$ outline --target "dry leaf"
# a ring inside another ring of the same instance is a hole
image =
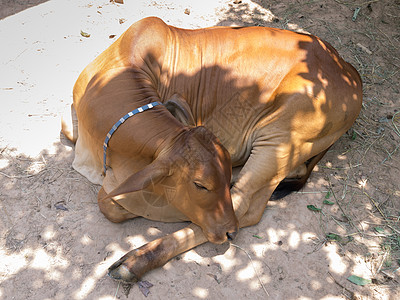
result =
[[[81,36],[85,37],[86,38],[90,37],[90,34],[85,32],[81,30],[80,32]]]
[[[150,288],[154,285],[147,281],[139,281],[138,283],[140,291],[142,292],[145,297],[147,297],[150,292],[149,288]]]
[[[57,203],[56,205],[55,203],[55,208],[58,210],[68,211],[68,208],[65,207],[63,203]]]

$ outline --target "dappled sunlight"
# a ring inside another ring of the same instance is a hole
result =
[[[46,227],[44,231],[42,236],[45,240],[50,241],[50,240],[55,238],[57,233],[54,230],[54,226],[52,225],[50,225]]]
[[[275,230],[271,228],[270,227],[267,231],[268,235],[268,241],[269,239],[270,243],[277,244],[285,237],[287,236],[288,232],[285,230],[280,230],[282,229],[276,230]]]
[[[182,260],[186,262],[195,262],[201,265],[208,265],[206,264],[210,263],[211,259],[201,257],[196,251],[190,251],[183,254],[182,255]],[[223,257],[221,261],[221,258],[213,257],[212,260],[219,263],[224,268],[230,267],[226,265],[228,260],[223,259]]]
[[[48,281],[54,281],[58,282],[64,279],[64,272],[70,265],[69,260],[65,259],[60,248],[56,249],[56,254],[52,251],[50,252],[45,249],[41,248],[34,249],[30,248],[24,248],[21,252],[13,254],[9,254],[0,250],[0,259],[2,262],[2,270],[0,270],[1,274],[16,274],[28,268],[44,272],[43,273],[43,278]],[[31,288],[39,289],[43,287],[43,279],[39,280],[34,280],[28,283],[33,287]]]
[[[32,268],[46,271],[50,273],[50,277],[51,275],[50,269],[55,268],[65,269],[69,266],[69,262],[64,258],[62,257],[60,249],[59,250],[56,256],[52,255],[51,255],[44,249],[38,249],[34,251],[33,250],[32,256],[33,255],[32,261],[31,261],[29,266]],[[49,278],[53,280],[55,279]]]
[[[236,272],[236,276],[239,281],[247,281],[257,277],[257,272],[259,273],[262,266],[261,262],[257,261],[253,261],[253,264],[252,262],[248,262],[248,264],[242,269]]]
[[[293,230],[290,234],[288,241],[289,245],[292,249],[296,249],[298,247],[301,240],[300,241],[300,236],[298,232],[294,231]]]
[[[113,242],[115,243],[111,243],[105,247],[110,252],[110,256],[106,257],[111,261],[115,261],[117,260],[126,253],[126,249],[122,249],[120,244]]]
[[[298,32],[308,34],[310,34],[310,32],[302,28],[302,27],[297,24],[292,23],[288,23],[287,25],[288,29]]]
[[[213,262],[220,263],[219,264],[224,272],[229,272],[233,270],[233,269],[239,262],[235,256],[236,250],[232,247],[231,247],[222,255],[218,255],[213,257],[212,260]]]
[[[351,273],[357,276],[359,276],[363,278],[370,279],[374,277],[374,270],[370,269],[366,263],[365,260],[365,256],[363,256],[355,254],[350,254],[352,259],[355,263],[351,268]]]
[[[261,292],[262,288],[261,283],[264,285],[272,284],[272,280],[273,281],[270,275],[260,275],[262,270],[264,269],[260,268],[260,272],[249,282],[245,282],[248,284],[250,290],[254,292]]]
[[[340,275],[342,275],[347,271],[348,265],[344,262],[343,257],[338,254],[338,247],[340,247],[336,244],[327,244],[323,249],[325,253],[326,251],[327,258],[329,262],[329,268],[331,272]]]
[[[109,264],[105,262],[100,262],[102,263],[97,264],[92,273],[84,279],[79,290],[74,293],[74,298],[77,299],[87,299],[88,295],[92,292],[97,285],[100,278],[103,278],[107,273],[107,269],[108,271]]]
[[[301,235],[301,241],[304,243],[308,243],[311,241],[309,240],[315,239],[316,235],[315,233],[311,232],[302,232]]]
[[[368,178],[361,178],[358,180],[358,184],[361,189],[368,189],[367,182],[368,182]]]
[[[92,292],[96,284],[96,282],[98,278],[95,278],[94,276],[90,276],[86,278],[81,285],[80,289],[74,294],[74,299],[83,299],[87,298],[89,293]]]
[[[342,296],[328,295],[320,299],[323,300],[343,300],[343,297]]]
[[[115,298],[114,294],[113,296],[109,295],[111,296],[103,296],[98,298],[98,300],[114,300]]]
[[[209,292],[206,289],[198,287],[195,287],[192,292],[192,294],[196,297],[200,298],[201,299],[205,299],[209,296]]]
[[[271,249],[273,249],[273,247],[269,242],[267,246],[265,243],[261,243],[259,244],[252,244],[251,247],[252,250],[255,254],[257,258],[263,258],[265,254],[265,252]]]
[[[148,238],[147,240],[143,235],[137,235],[133,236],[129,236],[125,238],[125,242],[130,245],[131,245],[131,248],[136,248],[149,242]]]
[[[10,161],[7,159],[0,159],[0,169],[3,169],[9,166]]]
[[[159,281],[164,282],[165,273],[157,274],[164,271],[178,276],[182,268],[189,273],[195,272],[203,274],[209,281],[192,285],[193,289],[198,287],[196,296],[191,288],[187,293],[200,298],[205,289],[208,293],[208,297],[215,294],[217,287],[222,288],[216,281],[228,280],[225,284],[229,286],[236,285],[255,293],[263,293],[257,275],[270,292],[277,277],[282,278],[282,282],[294,279],[282,265],[287,265],[293,262],[293,258],[287,259],[284,253],[293,249],[303,253],[311,252],[313,248],[302,248],[306,245],[312,245],[312,240],[317,236],[313,231],[298,228],[300,221],[289,220],[282,223],[276,223],[273,217],[283,217],[283,212],[290,212],[293,206],[298,206],[297,200],[274,202],[267,211],[265,224],[240,231],[239,237],[249,235],[246,230],[255,230],[259,228],[263,231],[259,235],[262,239],[255,238],[250,242],[240,244],[249,254],[253,261],[253,265],[247,256],[241,250],[231,247],[221,253],[215,253],[209,257],[204,255],[204,249],[214,248],[209,244],[181,255],[179,262],[174,260],[164,266],[161,271],[155,271],[144,278],[154,284]],[[57,241],[63,238],[63,234],[58,225],[45,223],[40,232],[41,239],[47,243],[46,249],[38,248],[37,255],[33,255],[34,251],[22,251],[18,258],[22,263],[13,272],[23,274],[29,270],[44,272],[40,277],[47,281],[41,283],[37,280],[32,282],[32,288],[39,290],[45,288],[47,282],[65,282],[66,275],[79,286],[74,290],[73,298],[78,299],[90,298],[103,283],[107,282],[107,291],[103,289],[103,297],[111,299],[118,286],[105,277],[108,267],[128,251],[164,234],[167,224],[157,223],[157,228],[148,226],[153,222],[138,219],[122,224],[113,224],[105,220],[98,210],[96,206],[93,206],[93,210],[84,214],[82,221],[88,224],[88,230],[80,231],[76,239],[76,243],[85,246],[82,250],[84,254],[101,252],[103,256],[98,256],[86,263],[82,254],[76,253],[70,256],[71,242],[66,243],[66,249],[60,249]],[[331,245],[318,250],[327,255],[330,270],[335,275],[338,270],[345,273],[352,271],[367,277],[363,269],[352,268],[343,261],[343,257],[336,255],[339,247]],[[103,244],[102,236],[94,233],[93,228],[100,226],[92,224],[100,224],[104,231],[111,231],[112,238],[119,241]],[[61,212],[56,219],[66,225],[76,212]],[[325,284],[324,280],[318,279],[317,272],[308,289],[318,292],[323,290],[314,288]],[[296,273],[300,270],[304,271],[309,267],[300,265],[293,268]],[[189,282],[195,280],[187,276],[180,279]],[[89,205],[96,205],[95,201],[82,200]],[[88,189],[89,185],[85,183],[81,183],[84,190]],[[304,194],[308,197],[325,194]],[[51,216],[42,211],[50,222]],[[364,229],[368,229],[369,224],[363,224]],[[157,285],[157,289],[163,290],[162,285]],[[60,251],[68,255],[59,256]],[[74,187],[79,182],[74,180]],[[183,225],[179,224],[173,226],[180,227]],[[216,279],[206,274],[212,274]],[[339,226],[337,232],[341,233]],[[67,193],[66,197],[72,197]],[[91,197],[95,198],[94,192]],[[175,231],[170,228],[169,232]],[[54,267],[50,264],[55,262]],[[81,201],[80,197],[76,200]]]
[[[0,266],[0,272],[3,274],[16,274],[28,265],[28,257],[32,254],[32,250],[30,249],[25,249],[25,250],[15,254],[10,254],[5,251],[1,249],[0,250],[0,261],[2,262]]]
[[[162,234],[161,230],[157,228],[153,227],[151,227],[147,230],[147,234],[151,236],[160,236],[158,235]]]

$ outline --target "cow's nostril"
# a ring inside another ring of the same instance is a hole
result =
[[[226,233],[228,240],[229,241],[230,241],[234,240],[237,234],[237,231],[233,231],[235,232],[228,232]]]

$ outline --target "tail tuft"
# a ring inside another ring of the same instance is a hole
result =
[[[75,144],[77,140],[78,134],[78,121],[75,109],[73,105],[73,103],[71,106],[65,109],[62,115],[61,122],[61,130],[65,137]]]

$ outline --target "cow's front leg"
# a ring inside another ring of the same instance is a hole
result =
[[[208,241],[200,227],[192,223],[187,227],[167,236],[157,239],[127,253],[111,266],[109,268],[109,276],[114,279],[126,282],[134,282],[140,279],[147,272],[162,266],[174,257]],[[244,212],[239,219],[239,226],[244,227],[252,225],[257,223],[261,217],[263,209],[256,209],[256,201],[263,207],[266,205],[265,196],[272,193],[273,189],[264,190],[254,195],[256,198],[253,203],[248,212]]]
[[[129,252],[112,265],[109,269],[109,276],[114,279],[126,282],[133,282],[138,280],[147,272],[162,266],[174,257],[184,252],[188,251],[197,246],[208,241],[200,227],[192,223],[187,227],[167,236],[157,239]],[[254,198],[248,212],[242,212],[239,221],[239,226],[244,227],[252,225],[257,223],[261,217],[263,209],[256,209],[265,206],[267,202],[265,199],[273,192],[272,188],[265,188],[254,194]],[[240,200],[241,204],[243,199]]]
[[[276,187],[276,184],[272,185],[267,185],[263,187],[247,199],[237,199],[241,202],[248,200],[250,204],[248,206],[246,211],[242,211],[240,216],[238,216],[239,224],[240,228],[251,226],[257,224],[261,219],[268,202],[272,194]]]
[[[129,252],[116,262],[109,268],[109,276],[114,279],[129,282],[133,282],[138,280],[147,272],[151,270],[163,266],[168,261],[174,257],[199,245],[206,242],[207,240],[200,227],[194,224],[192,224],[174,233],[161,238],[157,239]]]
[[[208,241],[201,228],[193,223],[187,227],[167,236],[157,239],[127,253],[111,266],[109,268],[109,276],[114,279],[126,282],[134,282],[140,279],[146,273],[156,268],[161,267],[171,259],[176,256]],[[262,215],[263,209],[268,201],[264,200],[273,192],[272,188],[264,188],[255,194],[252,203],[247,212],[243,212],[239,220],[239,226],[244,227],[257,224]]]

